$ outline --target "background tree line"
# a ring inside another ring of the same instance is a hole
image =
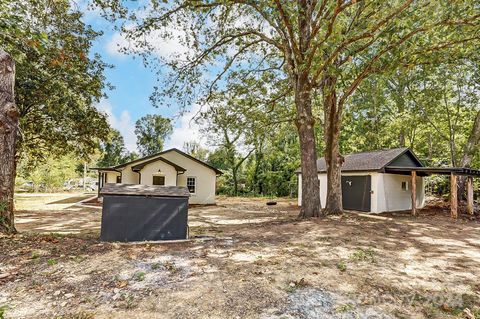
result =
[[[385,75],[376,75],[363,82],[347,104],[340,140],[340,149],[342,154],[400,147],[411,147],[426,166],[443,166],[480,167],[479,145],[480,139],[480,61],[477,53],[454,62],[435,66],[425,65],[401,69]],[[297,186],[294,171],[300,167],[299,143],[294,124],[283,111],[284,107],[276,107],[267,112],[259,108],[262,102],[241,100],[241,93],[229,91],[232,97],[224,96],[218,98],[224,103],[203,113],[199,122],[206,124],[205,131],[217,149],[208,155],[209,162],[227,172],[220,179],[220,192],[232,195],[288,196],[296,193]],[[448,181],[443,178],[435,177],[430,179],[430,188],[438,193],[448,192]],[[325,147],[322,140],[323,126],[319,125],[316,130],[317,156],[322,157]],[[316,119],[321,123],[325,120],[319,111]],[[252,85],[248,95],[251,99],[253,88],[261,84]]]
[[[226,1],[184,0],[142,2],[94,0],[106,18],[115,23],[132,45],[125,52],[140,55],[165,83],[156,87],[151,99],[157,106],[176,99],[183,106],[199,103],[204,110],[197,120],[202,123],[215,151],[207,159],[226,169],[225,191],[235,194],[247,191],[253,194],[273,195],[273,188],[284,195],[284,183],[290,183],[294,169],[300,164],[304,194],[300,216],[304,218],[342,212],[340,175],[344,154],[354,151],[384,147],[409,146],[428,162],[470,166],[478,165],[478,115],[478,54],[480,9],[474,0],[422,2],[410,0],[336,1],[331,0],[261,1],[230,0]],[[110,129],[105,116],[94,107],[109,87],[103,72],[109,66],[97,55],[91,54],[92,43],[100,34],[81,21],[82,13],[67,0],[55,1],[30,0],[21,2],[0,0],[0,52],[2,93],[0,97],[0,218],[0,231],[13,232],[13,185],[17,164],[24,161],[19,167],[34,167],[51,156],[73,156],[84,162],[100,148],[100,163],[111,165],[135,156],[110,143],[121,140]],[[152,116],[138,122],[135,130],[140,139],[139,151],[144,155],[159,151],[171,130],[166,122]],[[174,37],[190,51],[165,58],[155,54],[155,47],[143,38],[152,33],[167,40]],[[316,162],[318,155],[326,156],[328,183],[326,209],[321,211]],[[172,28],[184,32],[173,36]],[[14,77],[14,86],[8,82]]]
[[[200,104],[210,110],[211,120],[222,122],[223,115],[213,112],[220,105],[239,105],[236,100],[240,97],[242,106],[258,107],[268,119],[268,127],[278,122],[273,113],[282,107],[281,113],[290,114],[298,135],[303,195],[300,216],[304,218],[342,212],[341,169],[344,160],[341,143],[347,123],[353,99],[364,83],[383,76],[387,78],[396,74],[428,66],[447,65],[471,56],[476,50],[479,40],[479,6],[472,0],[424,2],[409,0],[382,1],[306,0],[289,1],[275,0],[247,1],[243,0],[209,1],[176,0],[163,3],[155,2],[137,5],[127,0],[108,1],[96,0],[106,17],[114,21],[123,21],[120,29],[131,45],[124,51],[142,56],[164,82],[152,95],[152,100],[160,105],[176,98],[183,105]],[[238,191],[238,171],[252,147],[235,155],[231,145],[242,140],[236,129],[220,129],[223,147],[230,162],[234,191]],[[157,56],[154,45],[141,40],[150,35],[170,39],[174,38],[192,50],[184,54],[179,53],[172,58]],[[325,210],[321,210],[316,161],[319,151],[325,156],[328,183]],[[227,111],[226,115],[242,118],[237,112]],[[175,36],[169,31],[173,28],[184,32]],[[255,145],[248,142],[250,135],[243,137],[245,144]],[[220,104],[216,97],[226,97]],[[165,76],[165,66],[169,67],[169,73]],[[451,130],[457,123],[450,121]],[[325,146],[320,150],[316,149],[319,144]],[[232,91],[238,96],[229,96]]]

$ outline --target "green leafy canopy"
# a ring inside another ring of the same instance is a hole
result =
[[[98,111],[95,105],[103,95],[103,91],[107,86],[104,71],[109,66],[101,60],[100,56],[90,54],[92,43],[100,34],[81,21],[82,14],[66,0],[52,1],[31,0],[23,1],[10,1],[0,0],[0,42],[3,48],[13,56],[16,61],[16,102],[20,115],[20,125],[21,133],[18,149],[19,155],[34,163],[53,154],[59,155],[73,153],[84,158],[98,147],[98,142],[108,135],[109,127],[105,115]]]

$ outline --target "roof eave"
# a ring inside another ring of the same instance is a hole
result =
[[[113,171],[118,172],[118,170],[114,167],[90,167],[89,170],[104,171]]]

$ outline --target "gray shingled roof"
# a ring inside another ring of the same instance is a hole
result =
[[[388,164],[402,154],[409,150],[408,148],[394,148],[396,149],[380,150],[344,155],[345,161],[342,167],[342,171],[377,171],[382,169]],[[323,157],[317,160],[317,164],[318,172],[326,172],[326,165],[325,158]],[[300,173],[300,168],[295,172]]]
[[[102,187],[100,191],[100,195],[117,195],[140,196],[169,197],[189,197],[190,193],[186,187],[168,186],[152,185],[130,184],[105,184],[103,188]]]
[[[141,158],[135,159],[135,160],[118,165],[109,167],[105,167],[101,168],[102,167],[89,168],[93,170],[104,171],[115,171],[128,165],[136,163],[139,163],[146,160],[150,160],[154,161],[155,160],[162,155],[172,151],[174,151],[188,158],[213,170],[218,175],[219,175],[223,174],[223,172],[212,166],[176,148],[172,148],[152,155]]]
[[[177,172],[179,171],[184,172],[187,170],[186,169],[162,157],[156,157],[156,158],[146,161],[136,165],[132,166],[132,170],[135,171],[143,169],[146,165],[159,161],[162,161],[167,164],[175,168]]]

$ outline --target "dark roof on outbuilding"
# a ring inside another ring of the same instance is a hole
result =
[[[400,166],[420,167],[424,166],[411,150],[407,148],[396,148],[394,149],[380,150],[365,152],[350,154],[344,156],[345,160],[342,167],[342,171],[346,172],[363,171],[383,171],[386,166],[393,164],[403,164]],[[318,172],[326,172],[326,165],[325,158],[323,157],[317,160],[317,166]],[[301,173],[300,168],[295,172]]]
[[[115,195],[138,196],[168,197],[189,197],[190,195],[189,191],[186,187],[168,186],[151,185],[133,184],[105,184],[101,190],[99,195]]]

